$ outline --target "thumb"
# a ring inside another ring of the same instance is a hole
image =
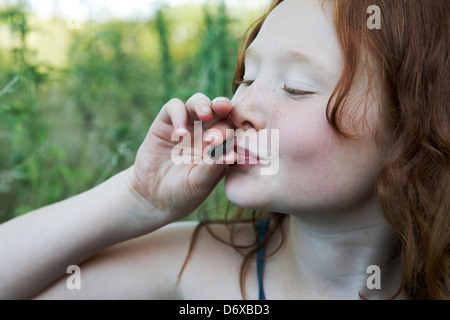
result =
[[[198,188],[199,192],[210,192],[217,184],[221,179],[225,173],[227,167],[237,162],[238,158],[238,154],[234,151],[231,151],[227,154],[221,154],[218,156],[214,157],[214,151],[218,149],[210,146],[208,146],[204,149],[202,161],[191,169],[190,175],[190,179]]]

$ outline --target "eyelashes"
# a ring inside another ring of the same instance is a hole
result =
[[[254,82],[254,80],[247,80],[241,79],[243,80],[238,80],[234,82],[237,84],[237,89],[238,89],[242,86],[246,87],[250,87]]]
[[[309,96],[315,94],[315,92],[302,90],[291,88],[286,85],[284,85],[283,89],[289,97],[290,96],[294,96],[299,97]],[[237,81],[236,82],[238,86],[243,85],[247,86],[251,86],[254,82],[254,80],[246,80],[242,79]]]
[[[285,84],[283,90],[288,94],[298,96],[307,96],[312,95],[316,92],[300,90],[287,87]]]
[[[236,83],[238,85],[242,85],[251,86],[249,85],[253,84],[254,80],[245,80],[241,79],[243,80],[237,80]]]

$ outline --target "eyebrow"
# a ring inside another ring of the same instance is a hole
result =
[[[326,68],[315,59],[313,57],[291,49],[286,50],[279,53],[278,58],[282,59],[298,64],[306,66],[311,74],[320,84],[326,83],[326,79],[323,75],[327,74]],[[254,47],[250,46],[245,52],[245,60],[248,57],[254,57],[258,60],[260,60],[260,54]]]

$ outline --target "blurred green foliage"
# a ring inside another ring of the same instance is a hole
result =
[[[231,84],[240,39],[257,13],[250,12],[246,21],[231,18],[224,0],[201,6],[186,6],[179,8],[160,6],[152,18],[141,22],[117,21],[98,22],[92,21],[83,22],[79,29],[69,30],[66,21],[55,19],[39,23],[27,10],[26,2],[22,0],[13,5],[0,9],[0,27],[9,34],[10,46],[0,46],[0,223],[29,211],[64,199],[89,189],[133,164],[136,152],[156,115],[167,100],[176,96],[185,101],[194,93],[201,92],[212,98],[219,96],[232,96]],[[192,217],[194,219],[204,212],[220,208],[219,215],[224,212],[227,202],[220,185]],[[58,39],[53,39],[54,43],[68,43],[65,53],[48,45],[29,46],[30,38],[44,34],[46,30],[61,31]],[[65,63],[52,63],[52,52],[64,58]],[[193,17],[188,24],[185,16]],[[43,50],[47,59],[41,59]]]

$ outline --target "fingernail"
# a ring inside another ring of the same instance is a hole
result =
[[[205,113],[211,114],[212,112],[210,108],[211,107],[205,106],[201,108],[201,111]]]
[[[180,136],[184,136],[188,134],[189,132],[186,128],[180,127],[178,126],[176,130],[174,131]]]
[[[216,102],[228,102],[228,99],[223,97],[219,97],[215,98],[212,102],[214,104]]]

